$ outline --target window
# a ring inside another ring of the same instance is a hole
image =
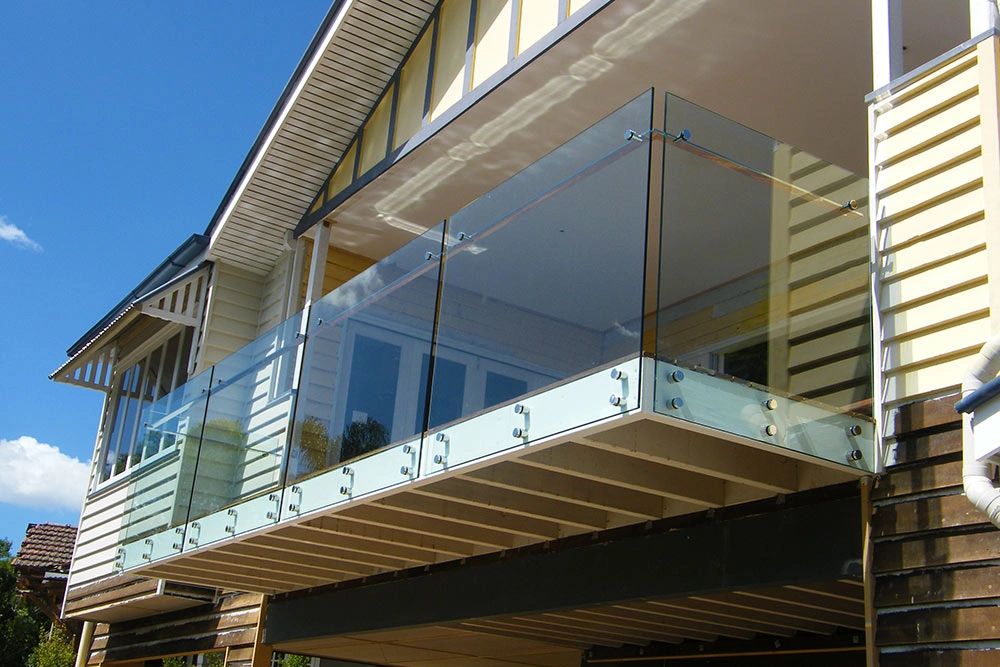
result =
[[[190,355],[194,329],[186,328],[159,339],[158,343],[122,360],[116,365],[113,394],[108,399],[104,423],[98,482],[102,483],[123,474],[143,461],[172,446],[175,436],[171,434],[146,437],[146,423],[151,417],[150,406],[158,402],[158,411],[171,412],[171,402],[179,398],[170,394],[187,380],[187,360]]]

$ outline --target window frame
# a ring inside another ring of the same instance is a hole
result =
[[[95,458],[95,472],[90,493],[102,491],[131,475],[135,471],[174,453],[172,448],[161,449],[151,456],[135,458],[138,435],[141,430],[141,416],[145,408],[185,384],[189,378],[187,372],[189,359],[194,351],[194,327],[173,323],[169,323],[127,354],[116,360],[100,428],[99,444]],[[170,344],[176,337],[178,341],[169,388],[161,394],[154,389],[151,399],[145,399],[150,378],[148,365],[155,353],[159,353],[158,372],[162,372],[166,359],[166,352]],[[127,374],[132,385],[131,373],[138,365],[141,369],[134,416],[130,406],[125,405],[125,415],[130,424],[123,424],[121,430],[114,428],[121,406],[123,382]],[[126,437],[128,441],[128,452],[124,469],[115,473],[116,462],[122,442]],[[113,444],[115,459],[108,459]],[[111,467],[106,478],[104,472],[109,463]]]

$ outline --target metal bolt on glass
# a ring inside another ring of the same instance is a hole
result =
[[[442,432],[443,433],[437,433],[434,439],[438,442],[445,443],[449,441],[449,436],[446,434]]]
[[[266,513],[266,518],[270,520],[276,520],[277,518],[277,513],[273,512],[274,511],[270,511]]]
[[[778,429],[774,424],[768,424],[763,429],[765,434],[769,436],[773,436],[777,435]]]
[[[625,401],[624,397],[618,395],[612,394],[609,398],[609,403],[613,406],[619,407],[624,405],[626,401]]]
[[[777,399],[771,398],[764,401],[764,407],[769,410],[775,410],[778,405]]]
[[[675,397],[670,400],[668,404],[670,408],[675,409],[679,409],[683,407],[684,403],[683,399],[679,397]]]
[[[848,431],[849,435],[854,436],[860,436],[862,432],[862,429],[860,425],[854,424],[849,427]]]
[[[863,460],[863,452],[858,449],[853,449],[849,454],[849,459],[856,462]]]
[[[519,403],[514,406],[514,413],[519,415],[524,414],[529,414],[530,408],[523,404]]]
[[[626,372],[616,368],[611,370],[610,374],[611,380],[625,380],[628,376]]]
[[[528,432],[527,428],[521,427],[515,427],[512,431],[512,436],[515,438],[525,438],[528,436]]]
[[[447,460],[445,456],[441,454],[438,454],[433,457],[433,461],[434,463],[439,465],[443,465],[446,461]]]
[[[413,469],[409,466],[402,466],[400,469],[400,473],[403,475],[410,475]]]
[[[673,370],[669,375],[668,380],[675,382],[680,382],[684,380],[685,376],[684,372],[680,370]]]

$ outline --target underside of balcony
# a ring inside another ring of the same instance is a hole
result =
[[[619,604],[556,610],[540,613],[469,619],[447,624],[398,629],[289,642],[275,646],[282,651],[350,661],[405,666],[455,664],[488,665],[503,663],[557,667],[669,659],[676,660],[758,656],[773,661],[790,656],[793,660],[833,658],[834,665],[863,664],[863,610],[862,587],[857,580],[845,579],[791,586],[738,590],[680,598],[643,599]]]
[[[285,592],[519,548],[572,536],[716,509],[848,481],[868,473],[851,455],[862,441],[872,439],[870,423],[839,415],[826,415],[827,424],[803,421],[793,400],[773,411],[748,388],[743,387],[743,413],[756,412],[725,432],[655,410],[652,388],[643,409],[636,380],[630,403],[615,408],[606,397],[616,383],[605,370],[520,400],[521,415],[510,404],[439,431],[448,437],[398,446],[286,487],[283,492],[243,502],[194,523],[199,544],[186,544],[184,552],[134,570],[143,574],[181,582],[265,593]],[[281,512],[281,519],[243,533],[238,522],[265,507]],[[720,386],[714,402],[720,414],[728,411],[722,392],[733,382],[719,378],[707,378]],[[517,424],[539,437],[523,444],[510,434]],[[697,413],[701,407],[697,391],[688,388],[686,410]],[[156,540],[173,539],[169,532],[132,548],[154,552]],[[829,460],[830,446],[842,449],[841,462]],[[639,376],[639,359],[621,366]],[[765,443],[768,423],[775,427],[774,444]],[[852,437],[849,423],[862,425],[865,433]],[[655,376],[653,360],[645,360],[646,376]],[[823,442],[823,451],[808,451],[810,441]],[[403,474],[402,469],[420,467],[422,474]],[[747,437],[752,431],[764,429],[760,438]]]
[[[390,665],[451,664],[492,665],[507,663],[554,666],[697,657],[754,656],[761,660],[802,659],[807,655],[836,660],[828,664],[863,664],[863,587],[860,580],[860,502],[851,484],[789,495],[784,502],[760,501],[736,507],[591,534],[506,554],[466,560],[462,567],[443,565],[274,597],[269,608],[264,639],[279,650],[333,658]]]

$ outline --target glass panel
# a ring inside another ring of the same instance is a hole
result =
[[[869,259],[866,180],[796,148],[774,140],[681,99],[667,95],[665,129],[673,136],[689,131],[687,139],[665,141],[656,352],[665,369],[689,371],[688,379],[678,383],[657,375],[657,410],[843,463],[860,444],[845,435],[871,411]],[[709,404],[712,385],[734,405],[732,414],[716,406],[695,404],[694,384],[703,385]],[[819,425],[832,426],[835,437],[815,438]],[[680,408],[669,404],[681,398]]]
[[[433,391],[438,395],[439,400],[433,405],[428,422],[428,429],[433,429],[442,424],[458,419],[462,414],[464,402],[467,371],[465,364],[443,357],[440,347],[436,359]],[[424,404],[427,399],[428,374],[430,369],[430,355],[423,355],[421,366],[421,378],[418,404]],[[422,415],[418,415],[415,431],[423,431]]]
[[[214,368],[208,404],[204,417],[197,463],[194,474],[190,506],[190,519],[199,518],[246,498],[260,495],[279,486],[283,475],[282,465],[294,408],[295,392],[292,382],[293,374],[281,370],[296,364],[300,343],[301,312],[284,322],[218,363]],[[242,516],[234,532],[248,530],[270,520],[265,513],[261,516]],[[207,541],[208,535],[203,533],[202,542]]]
[[[113,470],[127,405],[127,387],[129,386],[132,369],[127,367],[120,375],[117,383],[113,405],[107,421],[106,431],[103,435],[103,447],[100,478],[102,482],[110,478]]]
[[[142,549],[149,562],[179,551],[183,542],[183,525],[187,518],[191,490],[212,373],[211,368],[142,409],[136,449],[143,451],[143,464],[130,474],[122,541],[127,542],[147,538],[154,542],[150,545],[140,544],[129,549]],[[165,537],[147,537],[171,527],[179,527],[179,532],[169,531]]]
[[[450,372],[442,361],[435,362],[431,409],[436,427],[438,418],[454,420],[495,406],[640,353],[644,262],[646,233],[649,143],[624,141],[625,129],[647,130],[650,125],[652,92],[642,95],[457,213],[449,222],[449,238],[455,241],[448,249],[444,268],[437,348],[449,351],[468,368],[463,397],[457,401],[453,387],[438,381],[439,372],[446,377]]]
[[[289,483],[345,461],[411,438],[420,433],[425,419],[426,373],[420,374],[422,360],[430,354],[437,289],[443,226],[438,226],[401,248],[312,305],[293,444],[289,464]]]

